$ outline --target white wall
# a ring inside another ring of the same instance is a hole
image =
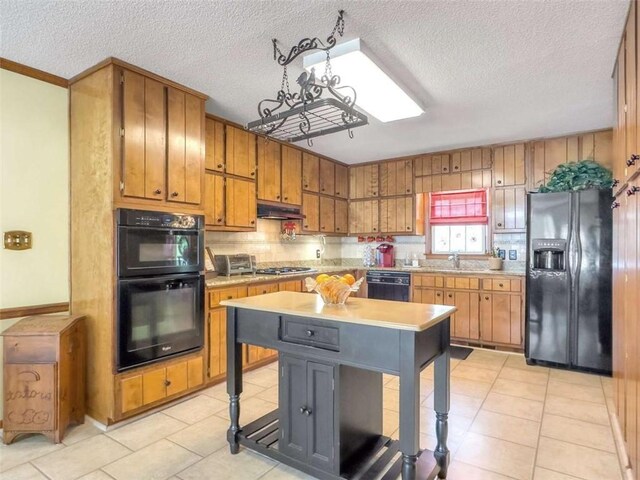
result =
[[[68,90],[63,88],[6,70],[0,69],[0,231],[25,230],[33,233],[33,248],[19,252],[0,248],[0,308],[7,308],[69,301],[69,145]]]

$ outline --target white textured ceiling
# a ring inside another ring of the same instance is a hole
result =
[[[612,126],[613,122],[613,91],[611,74],[629,0],[587,1],[503,1],[314,0],[128,1],[0,0],[0,56],[68,78],[109,56],[115,56],[208,94],[207,111],[243,124],[257,118],[257,101],[275,94],[280,84],[281,70],[272,57],[271,38],[276,37],[287,47],[305,36],[326,37],[333,26],[339,7],[346,10],[345,39],[361,37],[379,60],[408,87],[425,108],[425,114],[417,118],[384,124],[370,117],[370,125],[354,130],[354,140],[341,133],[315,139],[313,150],[349,163],[353,163],[436,150],[553,135]],[[291,71],[292,84],[301,70],[301,58]]]

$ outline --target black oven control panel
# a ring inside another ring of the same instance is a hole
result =
[[[203,220],[202,216],[196,215],[186,215],[167,213],[149,211],[137,210],[119,209],[117,216],[117,223],[121,226],[137,226],[163,228],[169,228],[192,229],[197,230],[203,228]]]

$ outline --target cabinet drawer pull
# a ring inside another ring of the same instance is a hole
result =
[[[310,416],[312,412],[308,407],[301,407],[300,409],[300,413],[306,415],[306,416]]]
[[[627,190],[627,196],[631,196],[636,194],[639,190],[640,192],[640,187],[636,186],[632,186],[631,188]]]
[[[159,189],[156,189],[153,193],[156,195],[159,195],[163,192]]]
[[[620,203],[615,201],[614,201],[611,206],[611,209],[614,209],[620,207]]]
[[[172,192],[171,195],[173,197],[177,197],[179,195],[178,192]]]
[[[448,298],[452,298],[454,296],[452,294],[448,294]]]
[[[315,333],[313,330],[307,330],[306,333],[307,337],[313,337]]]
[[[503,283],[499,283],[499,287],[502,288],[503,288],[504,284],[503,286]]]
[[[640,159],[640,156],[636,154],[632,154],[630,158],[626,161],[626,165],[630,167],[631,166],[635,165],[636,161]]]

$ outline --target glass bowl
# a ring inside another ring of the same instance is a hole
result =
[[[305,280],[305,285],[308,292],[315,291],[322,299],[325,305],[344,305],[351,294],[358,291],[365,278],[361,278],[360,280],[349,282],[352,277],[351,275],[342,277],[336,276],[319,276],[315,278],[322,279],[319,281],[308,276]]]

